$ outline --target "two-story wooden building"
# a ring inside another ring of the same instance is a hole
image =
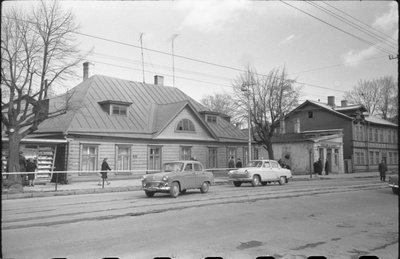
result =
[[[285,132],[289,133],[310,131],[339,129],[343,130],[343,145],[344,171],[347,173],[361,171],[378,171],[378,165],[382,159],[386,161],[389,170],[398,171],[398,125],[369,114],[363,105],[347,105],[347,101],[342,101],[341,106],[336,106],[335,101],[333,96],[328,96],[328,104],[307,100],[302,104],[285,116]],[[323,161],[327,156],[326,150],[321,148],[319,155]]]

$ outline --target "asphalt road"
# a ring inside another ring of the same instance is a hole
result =
[[[54,257],[75,258],[102,258],[107,257],[130,258],[153,258],[159,256],[174,258],[203,258],[213,256],[225,258],[252,258],[268,255],[278,258],[306,258],[313,255],[322,255],[328,258],[357,258],[362,255],[375,255],[382,259],[398,258],[398,232],[399,228],[398,205],[398,196],[393,194],[385,183],[378,182],[374,179],[337,180],[294,182],[281,186],[276,184],[254,188],[245,184],[238,188],[231,185],[211,186],[208,194],[202,194],[197,190],[192,190],[174,199],[165,194],[157,194],[152,198],[147,198],[143,191],[23,199],[2,201],[2,246],[3,258],[50,258]]]

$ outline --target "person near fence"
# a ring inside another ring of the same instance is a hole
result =
[[[100,186],[102,181],[106,181],[108,186],[111,183],[108,181],[107,172],[109,170],[111,171],[112,170],[107,162],[107,158],[104,158],[101,166],[101,176],[100,180],[98,184]]]
[[[325,175],[329,175],[329,164],[328,159],[326,159],[325,166]]]
[[[234,158],[235,157],[231,156],[229,161],[228,162],[228,168],[232,169],[235,168],[235,163]]]
[[[313,165],[313,167],[315,176],[316,178],[319,173],[320,169],[320,165],[318,161],[315,161]]]
[[[35,172],[37,166],[34,161],[33,158],[29,158],[26,165],[26,172],[28,172],[28,178],[29,182],[28,186],[34,186],[35,173],[29,173],[31,172]]]
[[[385,159],[384,161],[383,159],[379,165],[378,169],[380,174],[380,181],[385,181],[386,176],[386,172],[388,171],[387,165],[385,163]]]
[[[236,168],[242,168],[243,166],[243,165],[240,158],[238,158],[238,160],[236,164]]]
[[[25,156],[24,156],[22,151],[20,151],[19,154],[19,164],[20,170],[18,171],[22,172],[26,172],[26,166],[27,162]],[[27,174],[21,174],[21,176],[24,182],[26,175]]]

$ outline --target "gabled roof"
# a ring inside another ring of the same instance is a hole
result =
[[[319,102],[308,100],[307,100],[301,104],[286,115],[285,116],[285,117],[289,117],[293,114],[299,111],[306,106],[311,104],[312,105],[317,106],[329,112],[331,112],[337,115],[351,120],[352,118],[346,115],[335,110],[332,106]]]
[[[246,136],[241,133],[235,126],[221,119],[224,129],[210,125],[203,120],[198,112],[206,110],[203,106],[188,96],[177,88],[136,82],[100,75],[94,75],[67,92],[72,96],[70,103],[72,109],[65,114],[55,118],[47,120],[40,124],[38,129],[35,134],[53,133],[58,134],[76,134],[129,137],[147,138],[151,138],[158,132],[185,107],[189,106],[214,137],[219,138],[235,138],[238,140],[246,140]],[[130,104],[128,108],[128,116],[113,116],[103,110],[101,105],[105,103],[115,103]],[[57,103],[61,97],[56,97],[51,100],[51,106]]]
[[[304,102],[285,116],[285,117],[289,117],[293,114],[299,111],[306,106],[311,104],[319,107],[327,111],[332,113],[350,120],[353,120],[354,118],[350,116],[346,115],[346,113],[348,113],[352,111],[360,111],[363,115],[365,121],[376,124],[391,126],[393,126],[397,127],[398,125],[388,121],[380,118],[376,116],[367,114],[367,110],[364,105],[360,104],[354,105],[350,105],[343,107],[333,107],[327,104],[319,102],[307,100]]]

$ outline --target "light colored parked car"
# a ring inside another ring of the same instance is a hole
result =
[[[265,186],[268,182],[279,182],[280,185],[287,183],[289,178],[292,178],[292,174],[290,170],[281,167],[277,161],[273,160],[253,160],[248,163],[246,167],[232,170],[228,173],[230,181],[233,181],[233,184],[237,187],[241,186],[242,183],[251,183],[254,187],[259,185],[260,183]]]
[[[214,177],[213,173],[205,171],[201,163],[197,161],[175,161],[171,162],[163,163],[160,173],[148,174],[141,177],[142,187],[148,197],[153,197],[156,192],[169,193],[171,197],[175,198],[181,193],[185,193],[189,189],[199,189],[203,193],[207,193],[210,185],[214,184]]]

